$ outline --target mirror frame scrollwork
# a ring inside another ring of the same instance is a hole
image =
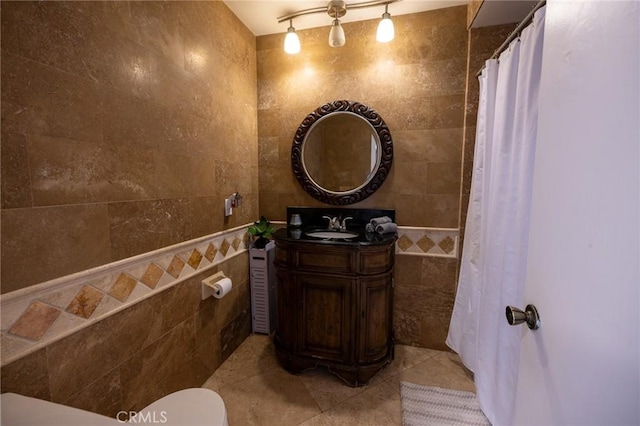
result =
[[[295,133],[291,151],[292,170],[296,178],[304,190],[315,199],[331,205],[348,205],[362,201],[375,193],[386,179],[391,169],[393,157],[393,144],[390,132],[382,117],[374,110],[359,102],[346,100],[337,100],[321,106],[306,116]],[[360,117],[369,123],[377,135],[381,157],[377,169],[372,172],[370,178],[362,185],[350,191],[339,192],[328,190],[319,185],[309,176],[303,163],[303,148],[308,133],[320,119],[336,112],[350,112]]]

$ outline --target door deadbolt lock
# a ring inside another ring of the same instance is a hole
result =
[[[531,304],[526,306],[525,311],[511,306],[506,306],[506,317],[509,325],[518,325],[526,321],[527,326],[532,330],[537,330],[541,324],[540,317],[537,310],[535,306]]]

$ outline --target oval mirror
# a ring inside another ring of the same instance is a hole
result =
[[[393,154],[392,140],[388,127],[376,111],[359,102],[340,100],[323,105],[305,117],[295,134],[292,149],[292,168],[295,176],[305,191],[315,198],[328,204],[343,205],[356,203],[372,195],[382,184],[388,175],[391,167]]]

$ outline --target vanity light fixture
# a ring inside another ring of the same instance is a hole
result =
[[[385,43],[392,41],[394,38],[395,33],[394,29],[394,25],[391,19],[391,16],[388,12],[388,3],[385,6],[385,12],[383,13],[381,21],[379,23],[377,30],[376,39],[378,42]]]
[[[290,25],[287,32],[284,43],[284,49],[286,53],[291,54],[295,54],[299,53],[301,48],[300,45],[300,41],[297,34],[296,35],[295,29],[292,25],[292,19],[290,19]]]
[[[394,26],[391,20],[391,16],[388,12],[388,5],[401,0],[372,0],[349,4],[344,0],[330,0],[326,7],[319,7],[301,10],[278,18],[279,23],[289,21],[289,27],[285,38],[284,47],[286,53],[295,54],[300,52],[300,42],[298,37],[292,24],[292,20],[297,17],[304,15],[319,13],[327,13],[333,20],[329,35],[328,42],[331,47],[341,47],[345,45],[346,41],[345,33],[339,18],[345,15],[348,9],[354,9],[385,5],[385,9],[378,27],[376,38],[378,42],[388,42],[394,39]]]
[[[329,35],[328,42],[331,47],[341,47],[345,45],[346,41],[344,30],[342,27],[338,18],[338,11],[339,7],[346,12],[346,8],[344,8],[345,2],[341,2],[341,5],[333,7],[334,15],[334,19]],[[339,2],[331,1],[330,4]]]

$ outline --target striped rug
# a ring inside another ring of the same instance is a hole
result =
[[[490,426],[490,423],[481,411],[474,393],[419,385],[407,382],[401,382],[402,422],[403,426],[458,425],[467,425]]]

